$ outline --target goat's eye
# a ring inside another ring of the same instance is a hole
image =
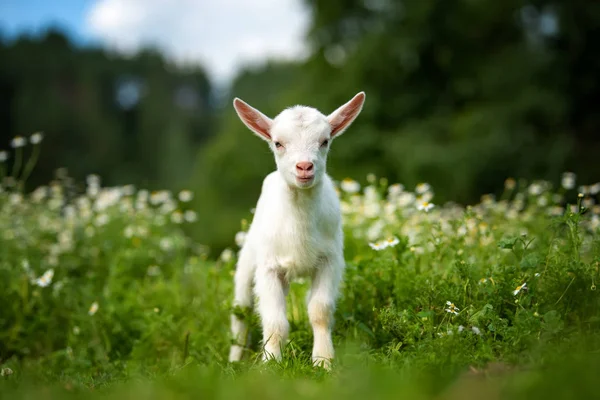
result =
[[[328,140],[324,140],[326,141],[323,141],[321,145],[322,147],[326,147],[327,146],[329,141]]]
[[[279,142],[275,142],[276,149],[277,147],[278,149],[283,147],[283,145]]]

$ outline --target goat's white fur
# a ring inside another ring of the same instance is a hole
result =
[[[247,127],[267,141],[275,156],[277,169],[265,178],[252,223],[240,253],[236,271],[234,305],[249,309],[253,302],[252,289],[253,283],[263,330],[264,359],[273,358],[281,360],[281,351],[287,340],[289,325],[286,315],[286,297],[290,280],[299,276],[312,277],[312,285],[308,298],[308,315],[314,332],[313,363],[329,368],[334,355],[331,333],[333,313],[344,268],[343,235],[339,203],[332,180],[326,173],[326,162],[331,140],[343,133],[359,114],[364,103],[365,95],[362,91],[327,117],[312,107],[295,106],[285,110],[272,120],[239,99],[234,99],[234,108]],[[246,322],[232,314],[231,326],[234,341],[228,358],[232,362],[240,361],[248,332]],[[307,182],[297,179],[303,173],[295,167],[302,162],[313,163],[313,178]]]

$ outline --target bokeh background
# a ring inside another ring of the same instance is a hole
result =
[[[253,0],[176,0],[3,0],[0,4],[0,149],[10,150],[11,138],[43,130],[45,136],[39,164],[28,182],[29,190],[50,180],[58,167],[65,167],[82,189],[88,173],[100,174],[104,185],[131,184],[150,189],[193,189],[198,221],[189,228],[191,236],[217,250],[230,245],[243,217],[249,217],[259,193],[261,179],[275,166],[267,147],[241,124],[231,106],[232,97],[240,97],[273,117],[285,107],[295,104],[313,105],[328,114],[363,89],[367,94],[366,108],[350,130],[333,147],[328,171],[337,181],[349,176],[362,182],[370,172],[410,187],[425,181],[435,188],[434,202],[476,202],[482,194],[500,192],[507,177],[558,180],[563,171],[575,171],[582,181],[593,181],[600,171],[600,2],[587,0],[456,0]]]

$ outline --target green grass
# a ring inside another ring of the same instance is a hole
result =
[[[186,236],[186,224],[195,223],[186,198],[169,192],[149,193],[128,187],[100,188],[92,177],[85,193],[72,195],[62,179],[24,196],[12,185],[3,185],[0,194],[0,354],[0,398],[84,398],[109,396],[119,398],[359,398],[597,398],[595,371],[600,367],[600,297],[596,288],[600,273],[600,208],[595,204],[598,186],[584,187],[585,197],[546,182],[508,182],[502,197],[483,196],[481,203],[465,208],[450,204],[425,211],[416,207],[433,196],[431,188],[419,186],[416,194],[371,177],[371,184],[355,194],[352,182],[341,183],[346,240],[347,270],[337,310],[334,337],[337,353],[332,372],[310,366],[312,335],[303,301],[310,282],[294,282],[287,300],[291,332],[282,363],[260,363],[259,318],[249,313],[252,337],[244,363],[228,365],[229,329],[235,252],[225,251],[217,260],[209,258],[207,249]],[[393,238],[393,244],[376,251],[378,241]],[[251,214],[241,227],[247,229]]]

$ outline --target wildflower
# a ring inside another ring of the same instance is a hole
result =
[[[35,144],[39,144],[42,141],[43,137],[43,133],[41,132],[36,132],[30,136],[30,142],[35,145]]]
[[[23,196],[19,193],[11,193],[9,197],[10,204],[13,205],[17,205],[21,203],[23,198]]]
[[[246,239],[247,233],[243,231],[239,231],[241,232],[237,232],[235,236],[235,243],[240,247],[242,247]]]
[[[0,371],[0,376],[8,376],[13,374],[13,370],[7,367],[6,368],[2,368]]]
[[[99,227],[106,225],[109,221],[109,216],[106,214],[101,214],[97,216],[94,222],[95,225]]]
[[[158,205],[168,201],[170,198],[170,192],[166,191],[155,191],[150,194],[150,203],[154,205]]]
[[[382,242],[369,243],[369,245],[373,250],[380,251],[388,247],[387,243],[384,241]]]
[[[561,206],[553,206],[548,210],[548,214],[552,216],[560,216],[563,214],[564,210]]]
[[[430,191],[431,187],[428,183],[420,183],[416,185],[415,191],[419,194],[423,194]]]
[[[417,254],[423,254],[424,252],[423,248],[418,246],[411,246],[410,249],[411,252]]]
[[[100,178],[98,175],[94,174],[91,174],[86,177],[86,181],[88,186],[92,186],[99,187],[100,185]]]
[[[600,226],[600,217],[597,215],[593,215],[590,220],[590,228],[593,230],[595,230],[599,228]]]
[[[450,301],[447,301],[446,304],[449,307],[445,309],[445,311],[452,314],[457,315],[459,314],[460,309],[454,305],[455,304],[450,302]]]
[[[366,233],[368,241],[369,240],[374,240],[379,237],[381,236],[382,231],[385,226],[385,223],[380,219],[379,219],[371,225],[368,229]]]
[[[341,188],[344,192],[349,193],[351,194],[356,193],[360,190],[360,184],[357,182],[349,178],[345,178],[341,183]]]
[[[34,281],[34,284],[40,287],[46,287],[50,285],[52,281],[54,274],[54,273],[53,269],[49,269],[40,277]]]
[[[11,142],[11,147],[16,148],[24,147],[26,144],[26,139],[23,137],[21,136],[17,136],[13,138]]]
[[[513,291],[513,295],[515,295],[515,296],[521,292],[527,290],[527,285],[528,284],[524,283],[523,284],[519,286]]]
[[[177,224],[181,224],[183,221],[183,214],[180,212],[182,211],[176,211],[171,214],[171,221]]]
[[[159,266],[157,265],[150,265],[147,270],[147,275],[150,276],[158,276],[161,274],[161,270]]]
[[[535,273],[534,275],[535,277],[539,277],[540,275],[540,273]]]
[[[590,186],[590,193],[591,195],[595,195],[599,193],[600,193],[600,182],[599,182]]]
[[[80,333],[80,328],[78,326],[74,326],[73,329],[73,334],[75,335],[79,335]]]
[[[482,278],[479,280],[479,284],[483,284],[487,282],[488,280],[488,278]]]
[[[221,253],[220,258],[223,262],[229,262],[233,259],[234,255],[234,252],[230,249],[226,249]]]
[[[396,246],[399,242],[399,239],[395,237],[392,237],[385,240],[386,247],[392,247]]]
[[[375,183],[376,179],[376,175],[372,173],[368,173],[370,174],[367,174],[367,181],[372,184]]]
[[[191,191],[187,190],[182,190],[179,194],[178,196],[180,201],[184,202],[188,202],[192,200],[193,198],[193,194]]]
[[[133,237],[135,233],[134,231],[134,227],[129,225],[124,230],[124,236],[127,238],[131,238]]]
[[[485,194],[481,196],[481,200],[482,204],[489,205],[493,204],[495,200],[495,196],[492,194]]]
[[[195,211],[191,210],[187,210],[184,214],[184,218],[186,222],[191,223],[195,222],[197,219],[197,215]]]
[[[418,203],[419,202],[428,202],[432,200],[433,198],[433,193],[431,192],[426,192],[417,198]]]
[[[398,200],[398,206],[403,207],[407,206],[415,201],[415,195],[412,193],[408,192],[404,192],[399,195]]]
[[[582,193],[578,193],[578,198],[583,198],[584,196],[584,194]]]
[[[389,194],[392,195],[398,195],[403,192],[404,188],[403,185],[399,184],[392,184],[388,189]]]
[[[418,203],[417,208],[420,211],[422,211],[429,212],[434,206],[435,205],[426,201],[425,201]]]
[[[8,160],[8,152],[6,151],[0,151],[0,162],[4,162]]]
[[[529,186],[528,190],[530,195],[536,196],[540,195],[543,191],[543,188],[541,184],[537,183],[533,183]]]
[[[573,189],[575,186],[576,175],[574,173],[570,172],[564,172],[562,176],[561,184],[564,189],[569,190]]]
[[[458,330],[459,333],[462,333],[464,329],[464,326],[463,325],[459,325]]]
[[[172,249],[173,245],[171,239],[167,238],[162,238],[160,241],[159,245],[162,250],[164,251],[168,251]]]
[[[481,332],[479,328],[475,326],[471,326],[473,327],[471,328],[474,334],[475,333],[477,335],[481,335]]]
[[[99,306],[97,302],[95,300],[91,305],[88,311],[88,315],[92,316],[95,315],[99,308]]]
[[[587,197],[583,199],[581,204],[582,206],[583,207],[588,209],[594,206],[595,201],[594,200],[594,199],[590,197]]]
[[[139,237],[145,237],[148,235],[149,231],[147,227],[145,226],[138,226],[136,232]]]
[[[590,187],[586,185],[584,185],[577,188],[579,189],[579,193],[584,195],[589,194],[590,194]]]
[[[505,188],[508,190],[512,190],[516,187],[516,183],[515,179],[511,178],[507,178],[505,181]]]

